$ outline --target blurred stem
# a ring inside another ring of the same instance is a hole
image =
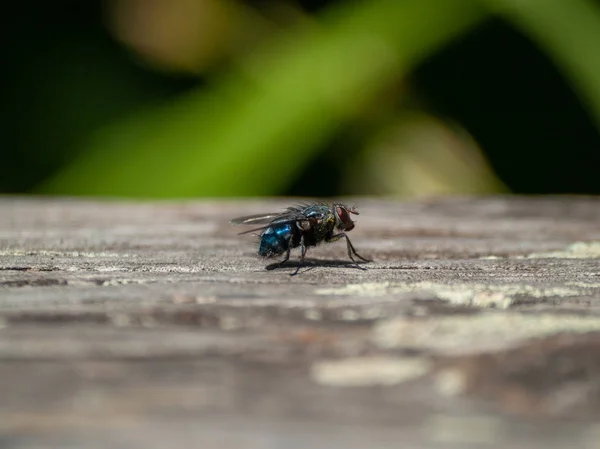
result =
[[[221,196],[230,195],[244,196],[273,194],[282,189],[313,156],[321,142],[329,138],[340,124],[421,60],[454,37],[475,25],[485,15],[476,2],[461,0],[374,0],[366,2],[349,2],[330,12],[316,26],[289,33],[278,44],[240,62],[239,71],[221,78],[210,89],[193,92],[165,107],[133,118],[99,134],[75,161],[39,190],[43,193],[110,195],[149,197]]]
[[[495,11],[506,18],[517,26],[544,50],[570,80],[581,101],[588,107],[600,130],[600,53],[597,46],[600,41],[600,8],[596,1],[590,0],[481,0]]]

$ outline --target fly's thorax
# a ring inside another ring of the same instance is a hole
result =
[[[332,215],[328,215],[323,218],[315,222],[312,230],[314,234],[320,238],[323,237],[323,238],[334,230],[335,226],[335,219]]]
[[[311,222],[311,226],[314,232],[319,235],[324,235],[333,230],[335,226],[336,219],[332,211],[328,206],[323,205],[319,205],[314,207],[307,211],[306,215]]]

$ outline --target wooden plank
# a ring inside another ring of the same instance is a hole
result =
[[[350,236],[359,253],[374,259],[364,272],[348,264],[343,241],[311,250],[309,264],[294,278],[295,260],[278,270],[264,271],[265,262],[255,257],[254,240],[227,223],[234,216],[277,210],[289,205],[284,201],[232,201],[141,202],[3,197],[0,205],[0,448],[148,448],[181,447],[226,448],[493,447],[597,447],[600,440],[600,271],[600,199],[579,197],[537,197],[451,198],[413,202],[355,199],[361,213]]]

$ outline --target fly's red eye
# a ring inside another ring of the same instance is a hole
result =
[[[339,207],[336,207],[336,211],[339,218],[342,223],[347,223],[349,220],[349,216],[345,208],[341,207],[337,206]]]
[[[342,230],[349,231],[354,228],[354,223],[351,219],[349,215],[349,210],[342,206],[336,206],[336,214],[339,221],[337,227]]]

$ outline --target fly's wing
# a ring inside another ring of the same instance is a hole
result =
[[[230,223],[237,225],[270,224],[275,220],[279,221],[279,219],[284,220],[288,219],[291,221],[306,218],[302,212],[303,208],[301,207],[290,207],[281,212],[277,212],[257,214],[239,217],[230,220]]]
[[[240,217],[235,218],[229,221],[231,224],[240,225],[250,225],[267,224],[272,222],[276,218],[283,214],[279,213],[268,213],[266,214],[259,214]]]
[[[259,225],[263,224],[263,226],[239,233],[238,235],[251,233],[265,229],[275,224],[293,223],[306,217],[297,210],[291,208],[282,213],[272,213],[251,215],[235,218],[230,221],[231,224],[240,225]]]
[[[232,219],[229,223],[236,225],[263,225],[253,229],[239,233],[238,235],[241,235],[263,230],[269,227],[276,219],[282,213],[271,213],[269,214],[259,214],[240,217]]]

